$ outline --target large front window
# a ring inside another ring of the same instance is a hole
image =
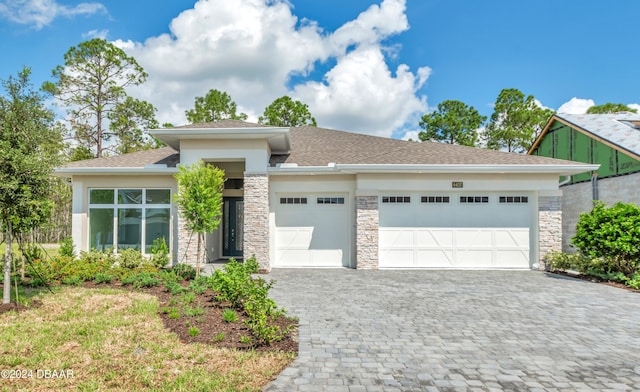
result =
[[[151,247],[154,241],[159,238],[164,238],[166,243],[170,246],[171,204],[171,191],[167,189],[89,189],[89,243],[90,249],[104,250],[113,249],[120,250],[130,248],[136,249],[146,254],[151,252]]]

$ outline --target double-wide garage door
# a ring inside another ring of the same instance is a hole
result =
[[[533,195],[526,193],[477,192],[473,193],[396,193],[382,194],[379,199],[379,268],[530,268],[532,232],[536,208]],[[286,194],[278,195],[274,206],[275,218],[275,252],[274,267],[351,267],[351,245],[355,241],[350,218],[353,213],[348,195],[344,194],[325,195],[308,193],[292,195]]]
[[[278,196],[274,207],[275,215],[275,259],[273,265],[277,267],[338,267],[349,266],[350,245],[349,200],[346,194],[301,194],[291,195],[283,194]]]
[[[533,198],[527,194],[497,193],[482,192],[475,194],[460,193],[440,194],[391,194],[381,196],[380,209],[379,248],[379,268],[530,268],[530,253],[531,229],[534,219]]]

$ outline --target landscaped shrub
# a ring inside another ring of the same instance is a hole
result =
[[[135,288],[150,287],[156,286],[160,284],[160,280],[157,275],[157,273],[147,272],[140,272],[138,273],[133,273],[125,277],[121,281],[122,283],[127,285],[130,284]]]
[[[250,258],[243,263],[239,263],[232,259],[224,266],[224,270],[216,270],[211,278],[212,289],[217,293],[217,299],[221,301],[228,301],[234,307],[245,311],[249,318],[245,323],[249,328],[259,344],[264,344],[268,345],[283,338],[288,331],[284,331],[272,321],[284,314],[284,310],[277,307],[275,301],[268,297],[268,293],[274,282],[268,282],[261,278],[252,278],[251,274],[258,272],[258,264],[254,258]]]
[[[115,258],[110,254],[95,251],[91,252],[83,252],[79,260],[69,256],[58,256],[50,258],[36,259],[27,267],[27,272],[31,279],[31,285],[41,285],[47,283],[59,283],[66,279],[74,276],[79,277],[82,281],[94,280],[97,274],[102,273],[110,273]]]
[[[158,268],[164,268],[168,264],[169,260],[169,249],[164,237],[160,238],[156,238],[153,242],[151,249],[152,256],[149,260],[150,263]]]
[[[207,290],[209,283],[209,278],[204,276],[200,276],[190,282],[189,287],[190,290],[197,294],[202,294]]]
[[[164,286],[168,292],[169,291],[172,295],[177,295],[182,293],[186,291],[186,288],[180,285],[177,281],[170,280],[164,282]]]
[[[95,276],[94,281],[96,284],[105,283],[110,283],[113,281],[114,277],[113,275],[105,273],[97,273]]]
[[[59,249],[58,253],[60,256],[75,257],[75,249],[72,238],[70,237],[65,237],[60,243]]]
[[[603,272],[621,272],[628,276],[637,272],[640,264],[640,220],[640,207],[633,204],[618,203],[608,208],[601,202],[597,202],[591,212],[581,214],[576,229],[576,234],[572,240],[572,242],[582,254],[591,256],[593,258],[602,258],[606,264]]]
[[[211,277],[212,288],[217,294],[218,300],[230,302],[232,306],[239,309],[243,309],[245,300],[249,297],[250,293],[255,285],[250,275],[258,272],[258,264],[253,257],[240,264],[235,259],[231,258],[224,266],[223,270],[215,270]]]
[[[144,257],[141,252],[132,248],[126,248],[128,249],[118,250],[118,257],[119,265],[124,268],[133,269],[141,267],[146,261]]]
[[[194,267],[192,265],[184,263],[181,263],[174,265],[171,270],[177,275],[182,277],[182,278],[186,280],[190,280],[194,279],[196,275],[196,271]]]

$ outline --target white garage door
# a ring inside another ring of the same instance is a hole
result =
[[[349,226],[349,201],[347,195],[295,194],[297,195],[278,195],[275,205],[275,254],[274,267],[336,267],[349,266],[350,243]]]
[[[406,194],[382,195],[380,202],[379,259],[379,268],[475,268],[479,269],[502,268],[530,268],[530,252],[531,228],[534,220],[533,199],[530,194],[490,193],[485,192],[472,194],[453,193],[449,194]]]

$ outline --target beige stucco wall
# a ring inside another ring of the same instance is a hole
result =
[[[593,195],[591,182],[574,184],[561,187],[563,192],[562,209],[563,231],[562,247],[564,252],[574,252],[575,250],[571,245],[571,240],[575,233],[575,228],[578,221],[580,213],[587,212],[591,210],[593,206]],[[632,203],[640,205],[640,172],[628,175],[597,180],[598,190],[598,199],[609,205],[619,202]]]

